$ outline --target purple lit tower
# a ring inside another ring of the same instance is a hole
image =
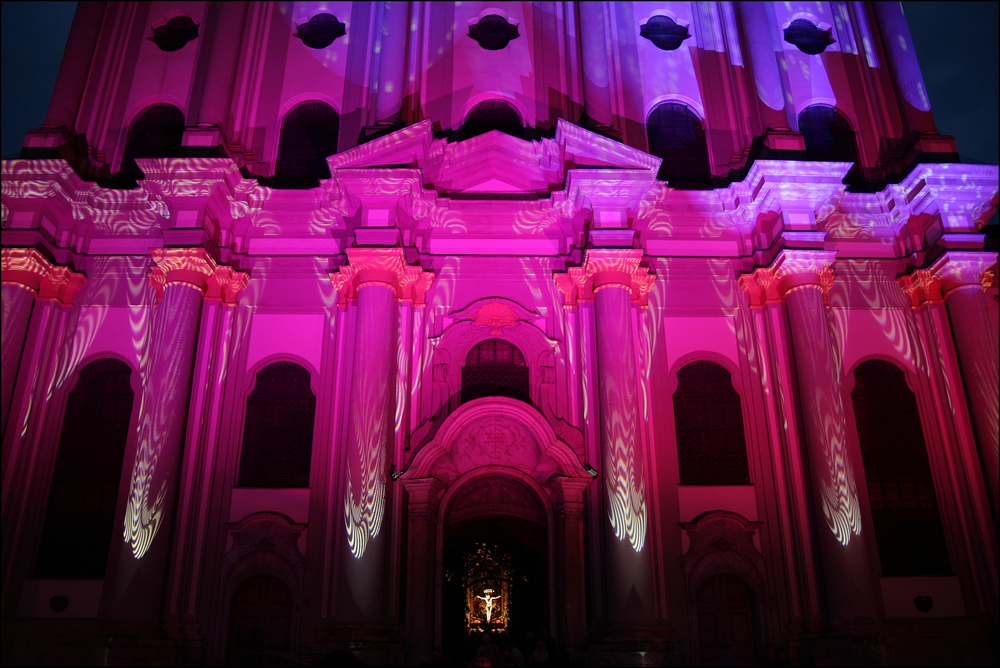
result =
[[[45,125],[27,134],[21,159],[2,162],[2,657],[4,665],[302,665],[344,650],[371,664],[420,664],[438,648],[465,666],[471,657],[470,632],[505,631],[528,655],[548,633],[582,665],[751,665],[785,656],[792,665],[995,664],[998,610],[998,406],[997,255],[981,231],[998,202],[998,167],[961,164],[953,138],[938,133],[901,7],[897,2],[388,2],[80,2]]]

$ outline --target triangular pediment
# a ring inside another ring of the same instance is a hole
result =
[[[331,171],[339,170],[414,165],[421,170],[424,187],[446,193],[546,194],[564,188],[568,168],[589,167],[646,170],[655,175],[661,159],[560,119],[558,123],[555,139],[525,140],[494,130],[462,141],[449,143],[444,139],[434,139],[431,119],[425,120],[328,158]]]
[[[433,140],[431,119],[426,119],[419,122],[327,158],[330,170],[354,168],[375,168],[420,163],[425,157]]]
[[[560,146],[564,161],[572,161],[575,165],[629,169],[646,169],[655,172],[659,170],[661,159],[639,150],[563,120],[558,119],[555,142]]]

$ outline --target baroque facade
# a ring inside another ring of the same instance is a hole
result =
[[[998,507],[997,252],[985,247],[983,228],[998,203],[998,167],[961,164],[952,138],[937,132],[901,7],[895,2],[390,2],[258,3],[216,2],[80,3],[45,125],[27,135],[20,160],[3,161],[2,599],[4,664],[294,664],[345,649],[369,663],[419,663],[436,649],[464,661],[469,630],[548,633],[586,664],[754,664],[784,653],[793,664],[993,664],[997,659]]]

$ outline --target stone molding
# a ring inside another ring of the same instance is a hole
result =
[[[606,287],[615,286],[630,290],[632,303],[642,307],[647,307],[647,294],[654,284],[655,277],[647,268],[640,266],[643,254],[642,249],[589,249],[586,253],[583,265],[579,267],[571,267],[564,273],[555,274],[556,287],[565,295],[564,307],[573,307],[580,301],[593,301],[597,292]]]
[[[87,277],[66,267],[51,264],[39,251],[33,248],[2,248],[2,283],[19,285],[34,292],[36,299],[54,301],[64,306],[72,306],[75,294],[83,287]]]
[[[835,280],[833,265],[837,251],[799,250],[786,249],[781,251],[770,266],[759,268],[750,273],[739,276],[738,281],[740,287],[749,295],[751,307],[761,308],[768,303],[783,301],[789,292],[805,287],[818,287],[822,292],[825,301],[828,292]]]
[[[488,328],[490,329],[490,334],[499,334],[503,328],[512,327],[517,325],[521,319],[513,309],[505,303],[500,301],[493,301],[479,306],[473,319],[475,325]]]
[[[430,287],[435,277],[433,272],[424,270],[419,266],[407,265],[402,248],[352,248],[347,250],[348,264],[329,274],[331,280],[340,294],[340,306],[357,299],[357,293],[362,287],[381,284],[393,290],[397,300],[411,301],[414,306],[423,306],[425,293]]]
[[[200,290],[206,299],[215,299],[227,304],[235,304],[242,289],[246,287],[250,277],[247,273],[235,271],[232,267],[217,265],[205,248],[195,247],[193,248],[167,248],[151,249],[150,253],[154,266],[148,275],[152,287],[157,291],[157,304],[162,299],[165,287],[170,284],[181,283],[193,286]]]
[[[951,291],[964,286],[979,286],[984,290],[988,288],[992,282],[995,271],[993,267],[997,264],[998,254],[990,252],[964,252],[948,251],[930,266],[928,270],[935,280],[939,282],[941,287],[941,294],[946,298]]]

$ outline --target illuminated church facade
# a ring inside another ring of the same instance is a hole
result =
[[[469,631],[548,632],[582,665],[751,665],[783,652],[794,665],[992,664],[997,660],[998,380],[996,248],[987,249],[983,227],[998,204],[998,167],[960,163],[953,139],[937,131],[901,7],[896,2],[214,2],[80,3],[45,125],[27,134],[21,159],[2,162],[2,586],[3,664],[294,665],[340,648],[371,664],[422,662],[437,648],[465,662]]]

